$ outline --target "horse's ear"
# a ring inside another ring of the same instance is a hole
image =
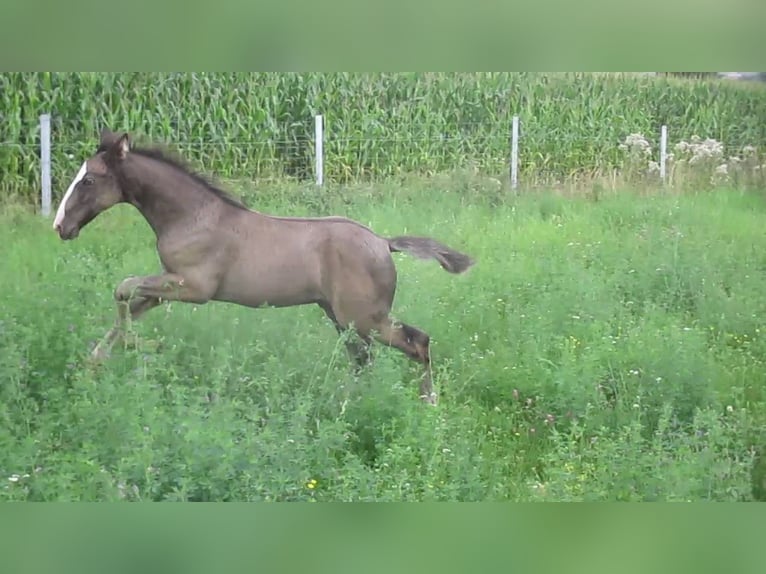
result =
[[[124,159],[128,154],[130,146],[130,138],[128,133],[124,133],[120,135],[114,134],[114,141],[106,147],[108,155],[117,159]]]
[[[104,150],[110,148],[119,138],[118,134],[113,132],[107,128],[101,129],[100,138],[100,143],[99,147]]]
[[[120,159],[124,159],[129,152],[130,144],[130,137],[127,132],[122,134],[116,144],[116,149],[117,155]]]

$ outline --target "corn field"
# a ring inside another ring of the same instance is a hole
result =
[[[620,168],[623,157],[617,146],[632,132],[656,139],[662,124],[668,125],[671,143],[695,135],[714,138],[729,146],[766,145],[766,89],[759,85],[744,85],[718,80],[683,80],[659,77],[524,73],[377,73],[371,74],[183,73],[1,73],[0,82],[0,190],[34,200],[39,190],[39,114],[52,114],[52,174],[54,195],[58,195],[83,157],[93,152],[100,127],[129,131],[137,141],[163,142],[179,151],[196,166],[221,178],[312,178],[314,161],[314,115],[325,115],[325,181],[340,182],[382,178],[415,172],[432,173],[470,167],[495,175],[507,173],[511,119],[514,114],[521,118],[520,173],[545,173],[564,178],[575,174]]]

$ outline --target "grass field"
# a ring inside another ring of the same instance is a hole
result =
[[[342,344],[320,310],[312,307],[257,311],[216,303],[198,307],[178,304],[153,311],[134,327],[136,341],[99,368],[88,367],[84,355],[113,322],[112,289],[124,276],[156,272],[158,265],[150,229],[133,209],[122,205],[96,219],[75,242],[61,243],[46,220],[14,207],[3,208],[0,224],[0,500],[642,500],[747,500],[766,497],[761,452],[766,422],[766,235],[766,202],[761,194],[724,190],[689,195],[623,193],[573,199],[545,193],[506,199],[480,180],[428,181],[317,191],[310,187],[274,187],[245,196],[258,210],[285,215],[341,213],[356,218],[382,234],[427,233],[477,257],[477,266],[464,276],[451,276],[434,264],[396,255],[400,278],[394,314],[430,333],[439,406],[430,408],[417,401],[417,369],[396,352],[377,345],[375,365],[355,380]]]

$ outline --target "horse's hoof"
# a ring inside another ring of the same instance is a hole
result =
[[[101,363],[107,359],[109,355],[108,351],[98,346],[97,345],[89,355],[88,359],[91,364],[97,364]]]
[[[140,347],[137,343],[136,348],[149,353],[155,353],[161,351],[163,347],[163,340],[159,339],[140,339]]]
[[[438,405],[437,404],[437,397],[436,393],[431,392],[433,393],[431,393],[427,395],[421,395],[421,400],[422,400],[427,404],[434,406]]]
[[[140,348],[141,340],[136,333],[129,332],[123,335],[122,343],[125,349],[129,349],[134,350]]]

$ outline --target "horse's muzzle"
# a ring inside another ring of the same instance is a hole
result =
[[[60,224],[55,227],[55,229],[61,239],[66,241],[67,240],[75,239],[79,234],[79,227],[74,227],[66,231],[64,229],[61,224]]]

